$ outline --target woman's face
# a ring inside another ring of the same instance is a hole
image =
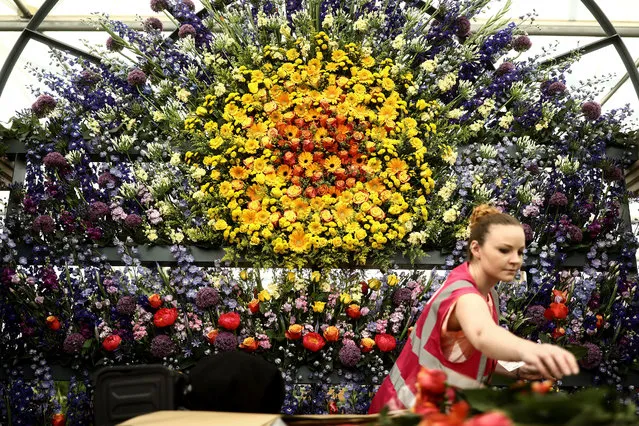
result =
[[[522,227],[518,225],[502,225],[492,224],[488,229],[488,233],[486,234],[484,244],[480,246],[476,240],[471,242],[471,251],[474,259],[488,278],[498,281],[512,281],[522,264],[525,245],[525,235]]]

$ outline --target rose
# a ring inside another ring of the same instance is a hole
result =
[[[57,331],[61,328],[61,324],[57,317],[55,316],[48,316],[46,319],[46,325],[49,329],[53,331]]]
[[[148,302],[151,307],[155,309],[159,308],[162,304],[163,303],[160,295],[158,294],[152,294],[152,295],[148,297]]]
[[[326,343],[323,337],[319,333],[311,332],[306,334],[303,338],[303,347],[313,352],[316,352],[322,349]]]
[[[544,317],[549,320],[557,319],[561,320],[566,318],[568,313],[568,309],[566,305],[562,303],[556,303],[554,302],[550,304],[549,308],[546,309],[544,313]]]
[[[214,344],[215,341],[219,333],[219,330],[215,329],[210,331],[209,331],[206,336],[206,337],[210,344]]]
[[[52,416],[52,423],[51,421],[52,426],[65,426],[66,424],[66,418],[64,414],[62,413],[57,413]]]
[[[464,426],[513,426],[511,419],[507,417],[504,413],[494,411],[475,416],[470,419],[464,423]]]
[[[286,338],[290,340],[297,340],[302,337],[301,336],[303,328],[300,324],[291,324],[288,329],[285,333]]]
[[[395,349],[396,345],[396,339],[391,335],[386,333],[382,333],[375,336],[375,343],[379,349],[383,352],[389,352]]]
[[[252,299],[248,304],[248,308],[250,312],[254,314],[258,312],[259,312],[259,303],[260,303],[258,299]]]
[[[252,352],[258,349],[258,342],[252,337],[246,337],[240,345],[240,348],[244,349],[249,352]]]
[[[153,321],[156,327],[161,328],[170,326],[174,324],[178,316],[178,312],[177,308],[161,308],[154,314]]]
[[[443,394],[446,388],[446,380],[447,376],[443,371],[434,369],[422,368],[419,372],[417,376],[417,382],[420,390],[432,394]]]
[[[373,339],[367,338],[363,338],[360,342],[361,350],[363,353],[367,353],[373,350],[374,346],[375,346],[375,342]]]
[[[116,335],[110,335],[106,337],[102,343],[102,347],[107,351],[111,352],[117,349],[119,346],[122,340],[120,336]]]
[[[236,330],[240,324],[240,315],[236,312],[230,312],[220,315],[218,322],[219,325],[227,330],[232,331]]]
[[[372,290],[378,290],[381,286],[381,282],[380,280],[375,278],[371,278],[368,282],[368,287]]]
[[[346,309],[346,313],[349,317],[353,319],[357,319],[361,317],[361,315],[360,306],[356,304],[350,304]]]
[[[334,342],[338,341],[339,337],[339,329],[334,326],[330,326],[326,328],[326,329],[323,333],[324,338],[329,342]]]

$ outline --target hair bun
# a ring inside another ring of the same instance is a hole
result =
[[[469,223],[471,228],[481,219],[487,216],[503,213],[500,210],[493,206],[486,204],[481,204],[474,208],[470,218]]]

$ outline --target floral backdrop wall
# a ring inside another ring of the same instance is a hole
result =
[[[91,420],[91,372],[103,365],[157,362],[184,370],[208,353],[246,350],[279,365],[287,381],[286,413],[365,413],[373,391],[390,369],[424,303],[445,279],[445,272],[393,268],[398,253],[415,262],[430,250],[444,253],[446,270],[464,259],[470,211],[476,204],[490,202],[522,220],[528,245],[525,271],[517,282],[500,284],[502,324],[523,337],[581,348],[581,364],[595,383],[622,386],[625,374],[636,366],[639,348],[635,253],[637,243],[622,215],[628,200],[622,173],[630,158],[607,154],[612,146],[627,149],[636,132],[626,124],[628,108],[602,113],[593,86],[569,88],[564,80],[575,57],[556,64],[539,57],[520,59],[533,41],[506,17],[507,5],[472,33],[470,20],[492,2],[481,0],[422,2],[309,0],[210,2],[197,14],[190,0],[151,0],[150,9],[176,23],[179,31],[166,38],[159,18],[146,19],[141,32],[98,14],[92,19],[105,33],[105,46],[89,47],[102,60],[96,65],[56,52],[58,69],[31,69],[43,86],[35,89],[32,109],[20,112],[0,134],[3,146],[15,139],[27,146],[25,183],[12,187],[10,213],[0,233],[2,264],[0,271],[1,358],[6,372],[0,386],[0,414],[16,423],[88,424]],[[140,255],[138,246],[169,245],[174,261],[171,267],[157,265]],[[225,260],[202,265],[192,254],[191,247],[224,248]],[[62,365],[74,371],[71,382],[55,382],[50,366]],[[118,247],[118,262],[110,261],[102,247]],[[570,268],[569,258],[582,259]]]

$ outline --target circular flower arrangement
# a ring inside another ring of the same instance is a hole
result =
[[[199,149],[185,153],[198,184],[192,196],[208,216],[210,229],[222,234],[225,241],[243,251],[265,252],[299,260],[309,255],[325,264],[344,260],[344,253],[351,254],[356,261],[364,263],[372,252],[392,246],[394,252],[403,247],[403,241],[412,227],[421,227],[428,218],[426,197],[434,187],[431,170],[425,158],[430,146],[429,136],[437,130],[432,118],[438,113],[438,103],[405,96],[413,77],[411,71],[398,71],[391,59],[376,60],[353,42],[340,49],[329,48],[333,43],[325,32],[318,32],[306,56],[297,48],[264,48],[261,68],[240,67],[236,89],[220,101],[212,92],[184,123]]]

